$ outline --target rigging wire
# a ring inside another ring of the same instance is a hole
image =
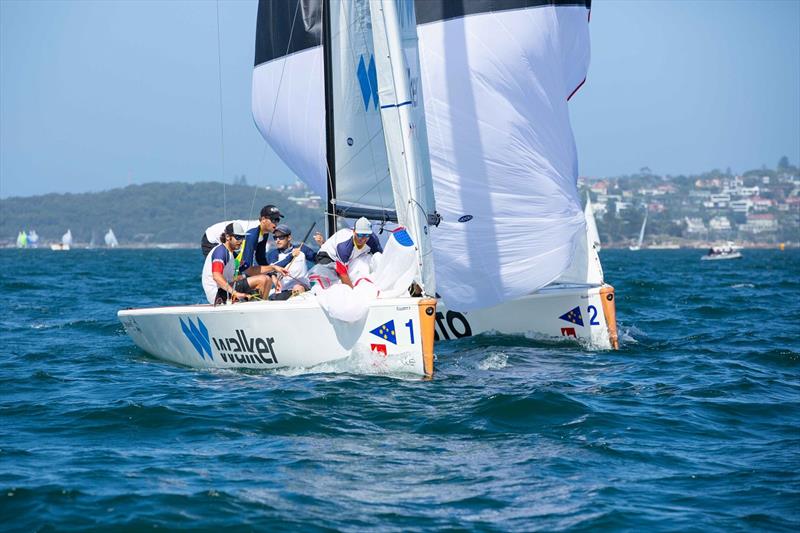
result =
[[[223,186],[223,220],[227,220],[227,203],[226,194],[225,171],[224,129],[222,79],[221,54],[220,8],[220,1],[216,0],[216,7],[217,43],[218,63],[218,75],[219,97],[220,133],[221,169],[221,179]]]

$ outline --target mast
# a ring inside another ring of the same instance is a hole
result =
[[[323,0],[322,11],[322,37],[325,111],[327,196],[326,203],[326,224],[327,238],[337,231],[336,218],[336,189],[335,154],[333,84],[331,32],[331,0]]]
[[[438,225],[438,215],[436,214],[421,85],[419,77],[419,59],[417,29],[413,0],[393,0],[389,1],[371,0],[370,5],[378,83],[378,92],[398,222],[407,228],[416,246],[416,254],[421,276],[420,283],[424,294],[432,297],[437,294],[429,225]]]

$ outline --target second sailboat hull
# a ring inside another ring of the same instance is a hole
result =
[[[609,284],[595,287],[575,286],[550,286],[530,295],[491,307],[467,312],[450,311],[440,302],[436,315],[436,340],[447,340],[487,333],[496,333],[516,335],[525,335],[537,338],[571,338],[591,347],[602,349],[618,348],[614,289]]]

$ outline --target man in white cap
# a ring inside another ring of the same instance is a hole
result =
[[[201,278],[204,290],[210,304],[217,305],[227,302],[229,296],[235,301],[250,298],[251,292],[256,290],[260,293],[262,298],[266,299],[272,284],[270,276],[263,274],[242,278],[236,277],[236,272],[234,255],[240,247],[245,237],[245,227],[240,222],[235,221],[228,224],[219,238],[220,243],[211,250],[206,257]],[[286,273],[286,269],[276,266],[263,267],[282,273]]]
[[[377,237],[372,231],[371,223],[367,218],[362,217],[357,220],[353,229],[347,228],[338,231],[327,240],[321,247],[317,257],[316,262],[323,265],[335,262],[336,273],[344,284],[353,287],[353,283],[350,276],[349,268],[355,260],[368,254],[382,253],[383,249]]]

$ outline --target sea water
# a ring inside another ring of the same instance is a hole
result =
[[[201,254],[195,250],[0,250],[0,527],[2,531],[192,529],[395,531],[453,529],[500,531],[567,530],[727,531],[773,530],[798,531],[800,521],[800,251],[745,250],[740,261],[700,262],[701,251],[602,251],[606,279],[615,286],[621,343],[619,351],[590,350],[567,342],[488,334],[437,345],[437,375],[431,382],[374,372],[372,366],[352,361],[316,369],[263,372],[214,371],[185,368],[149,358],[126,336],[115,314],[121,308],[201,302]]]

